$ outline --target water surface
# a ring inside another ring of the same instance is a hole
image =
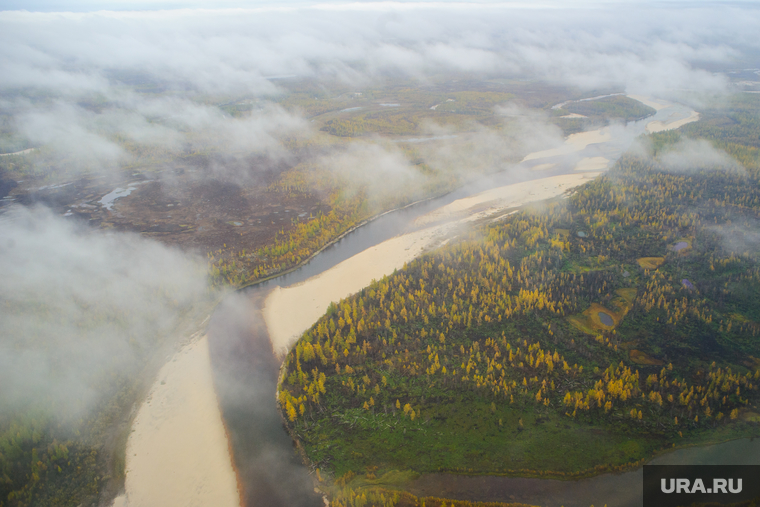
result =
[[[611,316],[606,313],[602,312],[599,312],[598,315],[601,322],[606,326],[612,326],[614,325],[614,321]]]
[[[410,491],[416,495],[437,496],[463,500],[523,502],[544,507],[588,507],[592,505],[612,507],[643,507],[643,468],[619,474],[606,474],[587,479],[568,481],[545,479],[497,477],[473,477],[448,474],[431,474],[423,476],[411,484]],[[681,449],[654,459],[648,464],[655,465],[760,465],[760,439],[742,439],[712,446]]]

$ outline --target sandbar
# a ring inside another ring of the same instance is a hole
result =
[[[640,102],[658,111],[673,105],[665,102],[656,101],[655,99],[641,95],[632,94],[628,94],[627,97]]]
[[[604,143],[612,139],[608,126],[600,129],[573,134],[567,137],[563,145],[557,148],[550,149],[531,153],[526,156],[523,161],[566,155],[580,151],[584,149],[591,144]]]
[[[600,174],[583,173],[556,176],[528,181],[493,189],[455,201],[417,219],[414,226],[435,225],[397,236],[359,253],[328,270],[294,286],[284,288],[276,287],[270,292],[265,301],[263,315],[274,351],[282,357],[301,335],[323,315],[331,302],[336,302],[357,292],[372,282],[392,273],[434,245],[443,243],[461,224],[489,216],[513,207],[532,202],[548,199],[586,182]]]
[[[567,174],[532,180],[499,187],[481,192],[477,194],[457,200],[418,218],[414,223],[419,226],[437,222],[444,220],[458,219],[470,221],[473,215],[481,213],[484,205],[490,206],[489,210],[492,214],[507,208],[519,206],[527,203],[550,198],[578,185],[586,182],[587,178],[583,175],[575,174]]]
[[[534,171],[539,171],[548,170],[555,167],[558,164],[554,163],[545,163],[543,164],[538,164],[530,168]]]
[[[670,122],[654,121],[647,124],[646,129],[648,133],[654,133],[663,131],[676,129],[686,124],[693,122],[698,121],[700,116],[698,112],[692,111],[688,117]]]
[[[595,157],[587,157],[580,160],[576,165],[574,169],[576,171],[602,171],[607,169],[609,165],[610,160],[606,158],[601,156]]]
[[[127,445],[125,493],[114,501],[114,507],[239,507],[240,499],[236,477],[214,387],[207,337],[203,336],[186,346],[170,361],[163,366],[147,398],[142,404],[133,423]]]

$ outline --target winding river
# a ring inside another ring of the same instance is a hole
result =
[[[609,165],[628,148],[635,137],[655,127],[660,130],[696,120],[696,113],[679,104],[657,103],[660,107],[655,116],[620,127],[609,127],[568,140],[564,146],[530,155],[520,164],[506,171],[467,185],[447,195],[383,215],[342,238],[299,269],[229,297],[215,310],[208,328],[209,346],[217,393],[243,492],[245,506],[290,507],[296,506],[313,507],[324,505],[322,496],[314,490],[314,482],[284,429],[276,408],[275,391],[280,362],[276,355],[277,341],[269,335],[272,324],[263,313],[273,293],[307,286],[341,264],[377,248],[391,239],[420,230],[424,216],[495,188],[562,175],[578,174],[582,160],[604,158]],[[604,475],[577,481],[495,477],[472,477],[438,474],[424,475],[409,486],[417,494],[486,501],[517,501],[538,505],[570,507],[596,505],[641,507],[642,473],[640,469],[629,473]],[[760,464],[760,440],[742,440],[706,447],[679,450],[652,461],[658,464],[697,463],[722,464]],[[277,318],[298,320],[302,308],[290,307]]]

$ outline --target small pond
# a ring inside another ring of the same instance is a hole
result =
[[[599,312],[598,315],[601,322],[606,326],[612,326],[614,325],[614,321],[611,316],[606,313],[602,312]]]

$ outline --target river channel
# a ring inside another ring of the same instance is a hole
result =
[[[612,163],[629,147],[634,138],[643,133],[650,122],[657,121],[667,124],[690,117],[693,112],[685,106],[670,104],[649,118],[617,127],[611,127],[601,139],[576,149],[549,150],[527,157],[522,163],[500,173],[483,178],[444,196],[383,215],[350,233],[296,270],[228,297],[213,314],[208,330],[210,352],[216,388],[246,507],[315,507],[324,505],[321,495],[314,491],[312,478],[284,429],[276,407],[275,392],[280,363],[274,354],[262,313],[265,298],[273,288],[294,286],[321,274],[342,262],[397,235],[407,232],[416,218],[455,201],[497,187],[534,179],[573,173],[579,160],[592,157],[604,157]],[[587,507],[592,504],[625,507],[641,507],[642,470],[621,474],[608,474],[578,481],[573,481],[496,477],[471,477],[437,474],[423,476],[410,486],[413,492],[424,495],[484,501],[512,501],[544,506]],[[760,464],[760,440],[742,440],[707,447],[680,450],[656,459],[653,463]],[[549,168],[540,171],[530,170],[539,165]]]

